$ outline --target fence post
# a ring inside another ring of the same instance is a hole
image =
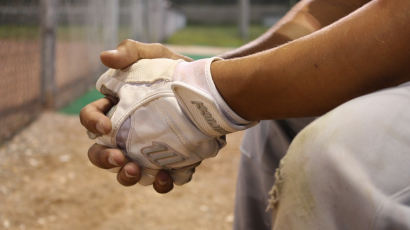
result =
[[[144,7],[146,5],[144,0],[133,0],[132,2],[131,0],[130,13],[130,17],[131,23],[130,21],[131,29],[131,38],[137,40],[137,41],[146,42],[148,41],[147,36],[146,30],[144,27],[146,19],[144,16],[146,15]]]
[[[56,33],[56,0],[40,0],[41,16],[41,80],[41,99],[42,103],[45,108],[55,108],[56,85],[55,78],[55,73]]]
[[[146,12],[147,12],[146,16],[147,22],[146,20],[146,25],[148,37],[148,42],[155,42],[155,29],[156,31],[155,24],[155,19],[156,15],[155,14],[156,0],[146,0]]]
[[[249,29],[250,11],[250,5],[249,0],[239,0],[239,8],[240,12],[239,25],[240,35],[243,40],[249,39],[248,38],[249,34]]]
[[[166,8],[166,2],[163,0],[147,0],[147,6],[148,18],[147,25],[149,37],[149,42],[160,42],[164,38],[163,34],[164,28]]]
[[[118,42],[118,36],[119,14],[119,0],[105,0],[104,3],[105,8],[104,12],[105,12],[103,19],[104,23],[103,24],[103,38],[105,49],[113,49],[117,46]]]

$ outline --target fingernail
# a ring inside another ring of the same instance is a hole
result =
[[[105,132],[103,122],[99,121],[100,122],[97,122],[96,126],[97,132],[98,130],[101,134],[105,134]]]
[[[125,176],[128,178],[135,178],[136,176],[137,175],[132,175],[128,172],[126,171],[128,170],[123,171],[125,172]]]
[[[167,185],[169,182],[168,175],[163,174],[159,174],[161,175],[158,175],[158,184],[161,186]]]
[[[168,181],[166,180],[159,180],[158,183],[160,186],[163,186],[168,184]]]
[[[108,157],[108,162],[112,165],[116,166],[120,166],[120,165],[117,161],[116,163],[115,159],[111,156]]]

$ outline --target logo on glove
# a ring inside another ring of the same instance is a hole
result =
[[[181,162],[185,160],[185,157],[181,154],[166,144],[161,142],[157,142],[153,141],[151,146],[147,146],[141,149],[141,153],[154,164],[160,167],[167,168],[174,164]]]
[[[230,133],[229,132],[222,128],[217,122],[212,115],[208,110],[206,106],[201,102],[197,101],[192,101],[190,102],[196,106],[198,110],[200,110],[206,122],[216,131],[222,134],[223,135]]]

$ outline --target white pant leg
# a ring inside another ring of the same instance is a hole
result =
[[[304,127],[315,118],[298,118],[279,121],[261,121],[258,125],[251,128],[246,131],[241,147],[241,158],[235,196],[235,207],[233,229],[238,230],[247,230],[251,229],[264,230],[272,229],[272,213],[266,210],[268,203],[269,192],[274,182],[274,173],[278,165],[280,160],[285,154],[293,137]]]
[[[273,229],[333,230],[396,229],[410,229],[410,84],[380,91],[351,100],[318,119],[299,133],[292,143],[277,172],[277,179],[273,188]]]
[[[268,204],[268,194],[274,182],[274,172],[279,163],[280,159],[284,156],[288,148],[290,141],[274,121],[262,121],[257,125],[246,131],[241,147],[241,157],[235,195],[235,206],[233,230],[247,230],[251,229],[266,230],[271,229],[272,225],[272,212],[266,212],[266,208]]]

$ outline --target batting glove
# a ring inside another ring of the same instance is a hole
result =
[[[105,95],[116,98],[118,102],[108,113],[112,123],[112,129],[109,134],[98,137],[97,143],[111,147],[119,147],[131,159],[138,163],[142,170],[142,176],[139,183],[145,185],[152,184],[159,170],[164,169],[169,171],[176,185],[180,185],[190,181],[195,168],[202,160],[215,156],[226,143],[225,134],[245,129],[254,124],[243,119],[230,109],[219,94],[212,80],[210,65],[217,58],[211,58],[192,62],[186,62],[182,60],[160,59],[143,59],[123,70],[110,69],[99,78],[96,85],[98,90]]]

